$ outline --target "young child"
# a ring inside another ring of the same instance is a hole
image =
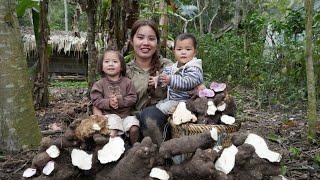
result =
[[[125,76],[126,70],[126,66],[125,61],[123,57],[118,51],[112,50],[106,50],[102,59],[98,62],[98,66],[103,78],[93,84],[90,95],[93,104],[94,114],[106,115],[108,119],[108,126],[111,131],[110,136],[112,137],[123,134],[125,132],[129,131],[130,141],[132,145],[138,141],[139,135],[139,123],[138,119],[134,116],[129,116],[130,114],[131,108],[133,108],[135,104],[137,99],[137,95],[134,87],[130,79]]]
[[[179,102],[188,100],[190,97],[189,92],[195,88],[203,83],[203,78],[202,63],[201,59],[198,59],[195,57],[196,53],[196,48],[197,44],[196,39],[193,35],[188,33],[184,33],[179,35],[175,40],[174,45],[174,52],[175,58],[177,62],[170,66],[164,69],[162,73],[158,78],[158,84],[163,87],[168,85],[168,94],[166,99],[160,102],[155,106],[159,109],[165,114],[172,114]]]

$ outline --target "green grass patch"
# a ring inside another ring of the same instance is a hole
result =
[[[71,89],[82,88],[87,88],[88,86],[88,85],[87,81],[61,81],[53,80],[55,81],[51,81],[49,86],[53,88],[67,88]]]

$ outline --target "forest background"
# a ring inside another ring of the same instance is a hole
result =
[[[95,71],[96,60],[106,44],[115,46],[123,52],[127,60],[132,59],[132,52],[128,44],[128,36],[132,23],[139,18],[153,19],[159,24],[162,34],[162,40],[161,55],[173,60],[173,54],[168,47],[176,35],[186,31],[195,34],[199,43],[197,56],[202,59],[206,83],[214,81],[224,82],[228,84],[230,93],[236,97],[238,112],[245,110],[244,104],[249,101],[254,108],[258,109],[265,108],[276,109],[288,114],[287,121],[290,113],[300,110],[307,112],[307,104],[311,102],[308,98],[308,73],[312,73],[314,77],[313,87],[315,91],[314,101],[320,94],[320,0],[315,0],[311,5],[312,32],[311,41],[307,41],[308,34],[306,30],[307,20],[309,16],[306,4],[311,1],[293,0],[234,0],[230,1],[222,0],[162,0],[158,1],[144,0],[86,0],[44,0],[40,2],[27,0],[19,0],[15,9],[18,15],[21,30],[31,29],[36,36],[39,53],[39,70],[34,71],[29,69],[30,82],[37,91],[33,90],[36,109],[49,106],[49,96],[48,85],[55,83],[48,80],[47,64],[48,58],[52,49],[48,43],[48,37],[51,32],[60,31],[67,31],[76,36],[82,32],[87,32],[88,73],[87,82],[85,86],[89,88],[98,77]],[[312,71],[307,71],[307,59],[313,56]],[[313,157],[315,162],[320,163],[320,153]],[[6,128],[4,121],[1,121],[1,130]],[[308,46],[313,48],[308,55],[306,50]],[[0,113],[1,120],[5,118],[5,113]],[[294,147],[291,152],[301,151]],[[315,106],[319,109],[319,103],[314,102]],[[6,105],[7,110],[11,108]],[[16,149],[12,147],[8,150]],[[5,70],[4,66],[0,66]]]
[[[167,28],[167,40],[173,40],[176,35],[184,31],[185,22],[188,21],[186,30],[196,35],[199,42],[198,53],[199,58],[204,59],[205,82],[217,81],[226,82],[232,87],[239,86],[254,89],[255,101],[258,107],[262,105],[278,105],[285,108],[301,104],[307,100],[305,45],[305,17],[304,0],[282,0],[278,1],[262,0],[236,0],[232,1],[216,0],[203,1],[199,0],[187,0],[181,1],[177,0],[167,3],[166,8],[168,19],[168,26],[161,29]],[[72,18],[76,12],[77,3],[68,2],[66,17],[63,1],[51,0],[48,4],[48,23],[51,31],[60,30],[66,30],[65,17],[67,18],[67,29],[72,30]],[[313,17],[313,45],[314,69],[316,81],[316,91],[319,96],[320,52],[320,1],[315,1]],[[143,0],[138,2],[138,9],[130,9],[140,17],[152,19],[159,23],[163,11],[160,1]],[[97,24],[97,33],[108,34],[113,19],[105,13],[110,13],[113,2],[107,0],[97,1]],[[80,32],[86,32],[88,26],[86,13],[82,12],[79,19],[79,28]],[[22,27],[32,27],[28,12],[18,19]],[[172,52],[167,49],[166,57],[173,59]],[[129,58],[132,53],[125,49],[125,55]],[[115,3],[122,5],[120,1]],[[117,8],[125,8],[118,6]]]

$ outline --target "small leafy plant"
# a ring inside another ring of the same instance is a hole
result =
[[[294,147],[290,147],[289,149],[290,155],[291,155],[295,158],[297,158],[301,155],[302,151],[300,148]]]

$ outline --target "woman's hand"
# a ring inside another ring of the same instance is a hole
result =
[[[118,109],[118,101],[116,95],[112,95],[110,98],[110,102],[108,103],[110,103],[110,107],[112,107],[114,109]]]
[[[150,86],[154,86],[156,89],[157,87],[159,77],[159,73],[157,70],[156,75],[157,76],[150,76],[149,78],[148,85]]]

